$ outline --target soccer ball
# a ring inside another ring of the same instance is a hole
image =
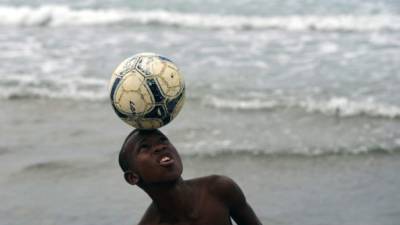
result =
[[[154,53],[140,53],[124,60],[114,71],[110,80],[109,89],[112,107],[119,118],[128,124],[136,128],[145,129],[155,129],[164,126],[177,116],[181,109],[184,102],[185,94],[185,86],[183,78],[178,68],[172,61],[167,58]]]

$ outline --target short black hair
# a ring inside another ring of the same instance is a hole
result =
[[[136,133],[139,132],[139,129],[133,129],[135,130],[131,131],[125,139],[120,150],[119,157],[119,164],[121,168],[124,173],[131,169],[131,164],[129,158],[130,160],[130,158],[127,151],[126,150],[126,145],[131,136],[132,136]]]
[[[148,134],[154,132],[160,132],[162,135],[162,132],[157,129],[133,129],[135,130],[131,131],[125,139],[122,145],[119,155],[119,164],[121,168],[124,173],[132,169],[131,161],[132,162],[130,155],[131,152],[127,151],[126,146],[131,137],[137,133],[146,134]]]

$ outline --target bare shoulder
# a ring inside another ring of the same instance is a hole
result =
[[[233,188],[238,185],[230,178],[226,176],[220,175],[208,175],[210,176],[201,177],[189,180],[187,180],[188,183],[194,185],[206,185],[212,191],[224,190],[228,188]]]
[[[237,185],[234,180],[226,176],[220,175],[211,175],[207,177],[208,183],[210,190],[212,193],[216,193],[228,191],[236,188],[237,186]]]
[[[209,197],[216,199],[228,209],[230,215],[235,221],[239,225],[248,224],[261,225],[261,223],[250,206],[247,202],[244,194],[241,189],[234,180],[226,176],[216,175],[212,175],[206,177],[198,178],[191,181],[196,183],[193,184],[200,187],[209,194]]]
[[[186,181],[189,181],[187,182],[202,183],[209,183],[207,184],[216,183],[234,183],[233,179],[230,178],[226,176],[222,175],[212,174],[214,175],[210,175],[202,177],[194,178]]]
[[[236,204],[239,202],[245,201],[245,198],[240,188],[234,180],[226,176],[220,175],[212,175],[208,176],[194,179],[190,182],[194,182],[198,185],[200,184],[206,188],[211,195],[219,199],[228,205]]]
[[[149,225],[154,224],[155,220],[159,217],[158,212],[154,206],[153,202],[147,209],[142,218],[138,224],[139,225]]]

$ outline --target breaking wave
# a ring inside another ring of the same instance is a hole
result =
[[[213,96],[198,96],[188,95],[188,101],[200,101],[204,106],[223,110],[260,111],[277,110],[285,108],[299,108],[309,113],[320,113],[331,116],[343,117],[360,116],[365,116],[395,119],[400,118],[400,108],[399,106],[378,102],[372,99],[354,100],[344,97],[333,97],[326,99],[317,99],[310,97],[305,99],[285,98],[280,98],[264,99],[260,98],[242,99],[230,99]],[[84,100],[99,101],[104,101],[108,100],[107,82],[103,80],[89,79],[83,79],[63,80],[55,79],[53,80],[40,81],[38,84],[30,82],[23,82],[19,81],[19,84],[10,86],[5,85],[1,85],[0,98],[12,100],[37,98],[52,99],[70,99],[80,101]]]
[[[21,75],[17,76],[4,76],[0,83],[1,90],[0,91],[0,98],[12,100],[19,99],[46,98],[44,99],[62,99],[85,100],[104,100],[108,98],[107,87],[107,81],[99,79],[89,78],[36,78],[31,75]]]
[[[395,154],[400,152],[400,149],[396,148],[392,149],[388,149],[372,147],[373,148],[368,148],[360,150],[340,149],[335,149],[331,151],[326,151],[312,150],[300,152],[267,152],[259,150],[251,150],[253,151],[245,150],[238,150],[222,149],[218,151],[212,152],[197,153],[185,154],[183,155],[192,156],[205,156],[214,157],[230,155],[236,156],[241,155],[246,156],[256,156],[279,157],[291,157],[295,156],[302,157],[315,157],[320,156],[343,155],[351,155],[374,154]]]
[[[163,10],[141,10],[136,11],[120,9],[74,9],[64,5],[45,5],[38,7],[32,7],[26,6],[16,7],[0,6],[0,26],[17,26],[21,27],[32,26],[83,26],[125,24],[170,26],[181,27],[209,29],[265,29],[302,30],[341,31],[366,31],[389,30],[400,30],[400,17],[396,15],[385,14],[356,16],[354,15],[307,15],[273,16],[266,17],[256,16],[226,15],[187,13],[175,12]]]
[[[197,156],[203,157],[203,156],[207,157],[230,156],[228,155],[237,156],[241,155],[246,156],[252,156],[291,157],[298,157],[296,156],[305,157],[323,156],[338,155],[353,155],[376,154],[396,154],[400,153],[400,149],[399,145],[395,145],[390,147],[376,146],[357,146],[345,148],[341,147],[336,148],[332,147],[325,147],[317,148],[309,146],[307,148],[306,146],[294,148],[281,149],[277,148],[273,149],[245,148],[240,148],[233,146],[229,146],[223,147],[219,145],[213,145],[212,149],[205,149],[203,144],[199,143],[190,143],[190,146],[186,146],[182,145],[181,154],[188,157]],[[201,145],[197,147],[197,144]],[[216,148],[213,147],[219,146]]]
[[[345,97],[332,97],[326,100],[317,100],[312,98],[308,98],[304,100],[296,100],[291,98],[287,99],[280,99],[264,100],[260,99],[240,100],[235,100],[212,97],[207,97],[203,102],[206,106],[222,109],[245,110],[274,110],[280,108],[300,108],[308,112],[316,112],[341,117],[346,117],[362,115],[367,116],[389,118],[393,119],[396,118],[400,118],[400,107],[398,106],[381,103],[377,102],[372,99],[359,100],[359,101],[352,100]]]
[[[190,93],[188,96],[188,101],[200,102],[204,106],[223,110],[260,111],[268,111],[289,108],[298,108],[309,113],[320,113],[331,116],[341,117],[364,116],[395,119],[400,118],[400,106],[377,101],[372,98],[354,99],[343,97],[332,96],[324,99],[313,97],[300,98],[291,96],[277,96],[267,98],[261,94],[247,97],[233,96],[226,98],[205,94],[201,92]],[[90,100],[93,101],[108,101],[108,80],[93,78],[66,77],[62,78],[48,77],[36,78],[31,75],[23,75],[15,76],[11,75],[9,76],[4,76],[0,83],[0,98],[12,100],[37,98],[52,99],[70,99],[80,101]]]

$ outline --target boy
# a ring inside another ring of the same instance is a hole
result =
[[[181,176],[182,170],[182,163],[179,155],[175,148],[169,141],[167,137],[159,130],[140,130],[136,129],[129,134],[124,143],[121,149],[119,157],[119,163],[124,173],[124,177],[127,182],[132,185],[136,185],[146,192],[153,201],[147,210],[139,223],[140,225],[171,224],[190,225],[228,225],[232,224],[230,218],[231,216],[238,225],[260,225],[261,223],[251,208],[247,203],[245,197],[240,189],[234,181],[227,177],[215,175],[188,180],[183,180]]]

